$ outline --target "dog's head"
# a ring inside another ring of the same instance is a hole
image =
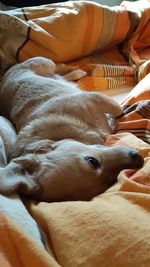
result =
[[[27,150],[28,154],[13,160],[9,163],[5,169],[1,169],[0,189],[3,193],[7,193],[10,191],[17,191],[26,195],[30,195],[40,200],[49,201],[72,200],[88,200],[98,194],[103,192],[113,184],[116,180],[117,176],[122,169],[135,169],[143,166],[143,157],[136,152],[127,148],[118,146],[116,147],[109,147],[98,145],[88,145],[72,140],[64,140],[53,143],[47,140],[48,141],[41,141],[38,145],[37,142],[28,146]],[[2,183],[2,178],[4,179]]]

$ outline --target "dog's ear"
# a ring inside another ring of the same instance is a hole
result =
[[[39,192],[40,189],[39,184],[34,182],[34,179],[32,179],[32,176],[39,166],[39,163],[35,156],[36,155],[27,155],[15,159],[10,162],[5,168],[0,168],[0,193],[3,194],[8,195],[15,192],[22,193],[28,195],[30,195],[36,192]]]
[[[44,140],[42,140],[34,141],[30,143],[28,143],[24,149],[24,154],[34,153],[37,154],[41,154],[49,152],[54,149],[53,148],[54,141],[53,141],[46,139]]]

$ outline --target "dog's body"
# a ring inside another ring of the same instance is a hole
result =
[[[120,115],[122,111],[120,106],[110,98],[96,92],[81,92],[73,83],[65,81],[62,77],[54,75],[55,64],[49,60],[40,58],[35,58],[29,60],[24,63],[15,66],[8,71],[3,83],[0,97],[2,113],[14,123],[19,133],[16,150],[13,156],[18,156],[23,153],[28,144],[37,140],[47,139],[56,141],[70,138],[84,143],[93,144],[98,144],[103,143],[104,137],[112,132],[108,124],[104,113],[106,112],[116,116]]]
[[[143,165],[143,159],[136,153],[124,148],[111,148],[95,145],[103,143],[105,136],[111,133],[111,129],[108,124],[105,113],[109,113],[114,116],[119,116],[122,112],[121,108],[114,100],[96,92],[83,92],[79,90],[77,86],[72,83],[66,81],[61,77],[54,74],[56,65],[50,60],[43,58],[34,58],[26,61],[11,68],[5,75],[1,84],[0,101],[1,105],[0,110],[2,114],[8,118],[15,124],[18,134],[17,141],[12,154],[13,158],[20,157],[10,162],[5,171],[11,178],[11,183],[7,182],[1,186],[3,192],[17,190],[26,194],[32,195],[40,199],[45,200],[78,199],[88,199],[95,195],[104,191],[113,183],[117,175],[122,169],[131,167],[136,168]],[[104,180],[109,175],[108,180]],[[17,174],[15,178],[14,172]],[[13,171],[11,176],[10,171]]]

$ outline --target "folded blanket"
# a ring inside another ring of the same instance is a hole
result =
[[[100,90],[111,89],[117,87],[133,87],[137,81],[144,77],[149,71],[149,32],[150,2],[147,0],[132,3],[124,1],[120,7],[109,7],[99,5],[93,2],[79,1],[71,1],[63,3],[18,9],[0,12],[1,47],[0,51],[1,65],[1,72],[18,61],[23,61],[28,58],[36,56],[43,56],[51,59],[58,63],[66,62],[77,69],[81,68],[87,72],[87,76],[79,80],[78,85],[85,90]]]
[[[130,92],[126,98],[122,103],[122,104],[124,111],[124,115],[119,121],[116,131],[118,133],[126,131],[127,132],[131,132],[144,141],[150,144],[150,74],[148,74],[144,79],[140,81],[134,89]]]

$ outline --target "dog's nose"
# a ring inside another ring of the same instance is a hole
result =
[[[131,159],[133,163],[132,163],[134,167],[135,168],[139,168],[143,166],[144,162],[144,158],[139,154],[135,151],[130,151],[129,154]]]

